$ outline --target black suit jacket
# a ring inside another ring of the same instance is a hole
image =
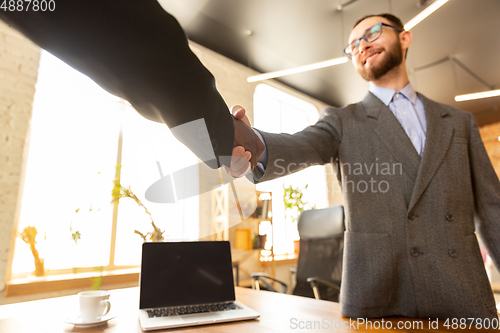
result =
[[[234,135],[233,120],[224,101],[216,89],[214,77],[191,51],[184,32],[174,17],[163,10],[156,0],[56,0],[54,11],[0,11],[0,19],[21,32],[40,46],[91,78],[107,91],[130,102],[139,113],[150,120],[166,123],[171,128],[197,120],[205,119],[186,126],[181,126],[173,131],[174,135],[212,168],[225,164],[221,159],[226,155],[228,160],[232,154]],[[205,124],[209,137],[204,135]]]

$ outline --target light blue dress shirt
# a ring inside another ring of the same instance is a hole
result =
[[[393,113],[410,139],[418,154],[422,157],[425,145],[427,125],[423,103],[409,82],[405,87],[398,92],[391,89],[381,87],[371,84],[369,91],[382,101]],[[263,173],[267,164],[267,146],[258,160],[257,166]],[[254,130],[261,140],[264,141],[260,133]]]
[[[426,135],[426,119],[423,104],[410,83],[408,83],[405,87],[398,92],[394,90],[377,86],[373,84],[370,84],[370,92],[380,99],[384,104],[388,106],[399,122],[405,131],[420,157],[422,157],[425,145]]]

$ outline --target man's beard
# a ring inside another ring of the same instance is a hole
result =
[[[373,66],[372,68],[358,67],[357,72],[367,81],[375,81],[379,79],[383,76],[388,72],[401,64],[403,59],[403,55],[399,38],[386,52],[386,58],[377,66]]]

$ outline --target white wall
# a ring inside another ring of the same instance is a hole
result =
[[[0,20],[0,290],[4,290],[6,270],[9,257],[9,248],[13,237],[14,225],[18,212],[18,202],[22,181],[22,174],[26,144],[31,116],[40,55],[40,49]]]

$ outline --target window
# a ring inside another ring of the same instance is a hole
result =
[[[282,199],[284,194],[283,186],[290,186],[303,188],[308,184],[308,189],[304,195],[304,200],[317,208],[323,208],[328,206],[325,166],[315,166],[299,172],[272,181],[256,185],[258,191],[272,191],[273,199],[272,204],[274,235],[274,254],[294,253],[293,240],[298,237],[296,225],[289,221],[285,221],[285,213],[284,204]],[[254,126],[258,129],[268,132],[293,134],[316,122],[319,117],[317,109],[311,104],[264,84],[260,84],[256,88],[254,96]]]
[[[197,239],[199,227],[197,196],[171,204],[157,204],[147,201],[144,197],[145,190],[160,178],[157,161],[161,164],[163,175],[198,163],[198,159],[183,145],[175,139],[166,125],[149,121],[143,118],[127,103],[107,93],[87,77],[73,69],[45,51],[41,57],[31,125],[31,134],[18,232],[27,226],[34,226],[38,229],[37,248],[45,262],[45,269],[49,274],[73,272],[74,268],[101,267],[108,269],[139,266],[142,238],[134,232],[134,228],[144,233],[152,230],[151,219],[130,197],[121,199],[118,207],[114,209],[111,193],[117,164],[121,164],[121,185],[130,188],[150,211],[157,226],[165,231],[165,239]],[[24,277],[34,271],[33,258],[29,247],[17,236],[11,270],[11,278]],[[82,238],[75,244],[70,234],[78,229]]]

